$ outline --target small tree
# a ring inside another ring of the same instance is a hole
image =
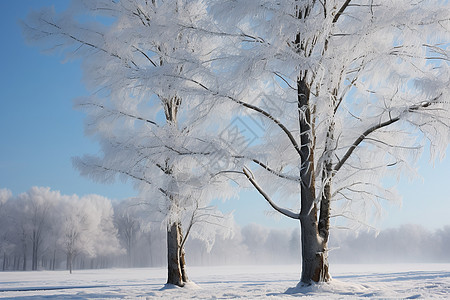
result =
[[[89,255],[93,255],[93,249],[92,245],[94,241],[88,238],[87,232],[89,229],[85,212],[81,208],[79,204],[73,200],[65,205],[64,209],[60,235],[59,242],[66,255],[66,268],[72,275],[73,263],[74,258],[80,253],[85,253]]]
[[[56,216],[55,212],[55,208],[60,198],[60,193],[56,191],[52,191],[47,187],[32,187],[30,190],[19,195],[17,201],[22,204],[16,208],[22,211],[14,215],[18,218],[17,222],[22,225],[18,228],[22,228],[22,238],[28,238],[31,244],[31,249],[32,262],[31,270],[38,270],[38,261],[43,249],[48,245],[45,245],[48,241],[49,236],[52,232],[52,224],[54,224],[53,220]],[[26,263],[26,251],[27,243],[23,240],[24,267]]]
[[[114,206],[114,216],[116,228],[118,229],[119,237],[125,247],[127,255],[127,263],[128,267],[134,266],[134,255],[136,243],[138,238],[141,231],[140,223],[138,219],[135,215],[134,209],[131,207],[126,205],[119,205]]]
[[[110,200],[100,196],[94,195],[88,195],[81,198],[74,196],[67,199],[64,205],[64,209],[62,212],[62,222],[59,242],[61,246],[66,254],[67,261],[66,266],[70,273],[72,273],[73,267],[73,262],[76,256],[82,254],[92,257],[103,255],[117,254],[121,252],[121,248],[119,244],[117,230],[113,224],[113,210]]]

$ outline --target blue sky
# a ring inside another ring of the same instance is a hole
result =
[[[62,57],[42,55],[36,47],[27,46],[21,34],[19,20],[24,18],[31,9],[58,4],[55,9],[62,9],[68,1],[44,0],[37,1],[27,0],[15,0],[13,1],[0,1],[0,10],[2,14],[0,21],[1,44],[0,49],[1,64],[0,73],[0,188],[9,188],[15,195],[25,191],[32,186],[48,186],[65,194],[75,194],[82,195],[92,193],[99,194],[112,199],[121,199],[137,195],[130,184],[117,183],[110,185],[97,184],[82,176],[72,167],[71,158],[88,153],[95,154],[98,150],[97,144],[84,135],[83,122],[84,115],[72,108],[72,100],[87,93],[81,80],[81,71],[78,62],[62,63]],[[433,229],[450,224],[450,161],[447,156],[442,162],[437,162],[434,167],[429,162],[429,157],[426,151],[419,165],[419,173],[424,178],[410,182],[403,179],[398,186],[403,198],[402,208],[395,206],[388,206],[383,219],[378,224],[380,228],[392,227],[407,223],[421,224],[428,228]],[[239,198],[220,205],[225,211],[233,210],[237,224],[259,223],[269,227],[298,227],[297,221],[284,218],[275,218],[265,213],[271,209],[256,192],[244,191]]]

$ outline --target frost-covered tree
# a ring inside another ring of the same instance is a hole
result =
[[[302,268],[301,284],[331,280],[328,270],[328,243],[330,227],[330,218],[339,216],[357,223],[367,219],[370,208],[380,209],[382,200],[396,200],[397,195],[384,179],[414,172],[414,164],[423,147],[428,143],[433,158],[442,157],[449,142],[449,49],[450,10],[448,1],[329,0],[325,1],[304,0],[262,1],[239,0],[233,1],[212,0],[207,2],[209,14],[196,24],[186,24],[181,32],[192,41],[210,40],[218,43],[207,58],[191,57],[189,63],[198,67],[187,69],[178,78],[191,83],[189,92],[206,98],[205,94],[218,103],[229,102],[239,118],[250,127],[264,127],[264,135],[254,147],[242,147],[237,155],[231,156],[246,161],[243,171],[249,181],[277,212],[301,222]],[[284,208],[274,200],[274,196],[297,201],[291,208]]]
[[[124,200],[123,202],[114,206],[114,221],[119,234],[119,238],[124,246],[126,250],[127,256],[127,264],[129,267],[134,266],[134,258],[135,248],[138,238],[140,238],[141,230],[141,224],[139,220],[137,214],[138,212],[135,208],[137,207],[127,205]]]
[[[104,255],[110,255],[119,254],[122,250],[119,243],[117,230],[114,226],[113,221],[113,208],[110,200],[97,195],[88,195],[80,198],[73,196],[66,199],[63,207],[60,228],[59,238],[58,242],[64,250],[67,260],[66,266],[70,273],[72,273],[73,265],[73,261],[77,255],[83,254],[89,257],[94,257]]]
[[[32,187],[29,191],[18,196],[17,201],[21,204],[19,209],[23,212],[18,214],[22,220],[18,221],[22,224],[23,235],[27,236],[31,243],[32,265],[32,270],[38,270],[38,259],[43,249],[44,243],[52,233],[52,218],[54,218],[56,214],[55,207],[60,198],[60,193],[56,191],[52,191],[47,187]]]
[[[3,251],[4,259],[8,256],[13,260],[12,268],[18,270],[21,263],[21,270],[27,270],[27,265],[29,254],[31,254],[31,269],[36,270],[42,266],[42,257],[46,255],[52,246],[50,242],[56,234],[55,230],[55,225],[58,215],[56,209],[60,198],[60,194],[45,187],[32,187],[31,189],[17,196],[12,196],[11,191],[4,189],[0,191],[0,201],[4,201],[0,214],[1,218],[0,225],[0,233],[1,243],[0,247],[8,251]],[[41,260],[41,266],[38,264]]]
[[[61,225],[61,231],[58,243],[60,244],[66,255],[66,268],[71,274],[73,267],[73,259],[80,253],[85,253],[89,255],[92,253],[90,245],[94,242],[87,238],[85,233],[88,229],[88,225],[86,223],[86,217],[82,211],[74,204],[70,204],[65,208],[69,210],[64,213],[64,219]]]
[[[3,257],[3,269],[27,270],[27,263],[31,253],[31,269],[46,268],[54,269],[56,262],[56,252],[65,252],[67,259],[67,267],[71,272],[73,260],[77,255],[84,255],[88,257],[107,256],[114,256],[122,252],[118,239],[118,234],[113,222],[114,211],[110,200],[97,195],[89,195],[81,197],[64,195],[47,187],[33,187],[28,191],[14,197],[8,189],[0,189],[0,199],[2,206],[0,213],[0,247]],[[51,265],[45,265],[47,261],[51,261]]]
[[[65,53],[69,58],[76,57],[82,59],[85,81],[93,95],[77,101],[77,107],[87,112],[87,132],[95,136],[101,145],[102,153],[98,157],[85,156],[74,161],[83,174],[99,181],[113,181],[118,177],[133,180],[145,201],[154,210],[162,212],[167,229],[168,265],[168,283],[183,286],[188,279],[184,265],[184,245],[186,237],[182,231],[191,232],[193,221],[200,218],[198,212],[209,212],[208,202],[213,198],[229,197],[231,190],[227,182],[209,170],[208,148],[210,139],[203,129],[208,127],[212,119],[206,117],[217,111],[217,105],[211,106],[203,102],[203,98],[193,97],[183,92],[189,86],[177,84],[177,79],[190,65],[185,63],[183,57],[177,56],[182,52],[186,58],[193,53],[206,57],[211,44],[206,43],[200,47],[191,47],[191,41],[183,37],[179,24],[193,24],[206,12],[202,1],[142,1],[138,0],[116,1],[73,1],[67,11],[58,14],[49,8],[30,15],[24,25],[25,32],[29,41],[40,43],[44,48]],[[187,220],[183,229],[183,220]]]

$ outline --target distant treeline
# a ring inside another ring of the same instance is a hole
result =
[[[166,237],[165,228],[158,222],[151,219],[149,214],[143,209],[132,209],[125,201],[115,202],[97,195],[90,195],[82,197],[62,195],[58,192],[45,188],[34,187],[27,192],[14,197],[9,190],[0,188],[0,270],[7,271],[16,270],[108,268],[113,267],[143,267],[162,266],[166,264]],[[337,263],[416,262],[450,262],[447,250],[450,246],[450,225],[434,232],[417,225],[404,225],[398,228],[382,230],[377,236],[374,232],[361,232],[357,234],[347,231],[335,231],[330,242],[330,259]],[[204,241],[194,238],[189,239],[186,245],[188,251],[187,264],[192,265],[255,264],[271,264],[300,263],[300,235],[299,228],[289,229],[275,229],[253,224],[240,227],[235,224],[232,237],[225,238],[218,235],[210,252]]]

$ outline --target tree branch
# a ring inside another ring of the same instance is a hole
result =
[[[45,19],[40,18],[40,20],[47,24],[56,28],[60,30],[59,34],[66,36],[82,45],[85,45],[103,52],[110,55],[111,56],[119,59],[122,61],[126,61],[126,60],[122,58],[122,57],[115,53],[113,53],[97,45],[88,42],[76,37],[75,36],[64,31],[61,27],[56,24]],[[133,65],[137,68],[139,68],[136,63],[132,60],[130,60]],[[55,33],[51,33],[42,31],[41,32],[51,35]]]
[[[352,0],[346,0],[344,4],[341,7],[334,17],[332,23],[336,23],[339,19],[342,14],[343,14],[345,10],[349,5],[351,1]]]
[[[406,112],[414,112],[422,108],[425,108],[431,105],[433,101],[435,101],[440,98],[442,94],[429,101],[424,101],[418,104],[412,105],[405,109],[403,113],[401,113],[396,117],[372,126],[362,133],[353,143],[344,155],[334,167],[334,172],[337,172],[345,163],[359,144],[366,139],[367,136],[372,133],[379,129],[383,128],[395,123],[401,119],[401,115]]]
[[[156,122],[137,116],[121,111],[117,110],[113,110],[108,108],[103,105],[94,103],[83,103],[78,105],[79,106],[94,106],[111,113],[120,115],[138,120],[148,123],[149,123],[155,126],[159,127],[159,126]]]
[[[110,168],[99,165],[90,165],[97,168],[102,169],[106,171],[114,172],[122,174],[127,176],[131,178],[145,183],[150,185],[154,185],[152,182],[147,179],[133,174],[127,171],[115,169]],[[159,190],[165,197],[169,196],[169,192],[161,188],[158,188],[158,192]],[[81,161],[79,162],[83,164],[83,165],[88,166],[87,164]]]
[[[132,46],[134,49],[142,54],[154,67],[157,67],[156,63],[145,53],[141,50],[135,46]]]
[[[278,126],[286,135],[297,152],[301,157],[301,153],[299,145],[290,131],[287,127],[269,113],[262,109],[256,106],[242,101],[234,98],[228,95],[222,95],[212,90],[202,83],[194,79],[184,77],[179,75],[166,74],[164,75],[168,77],[172,77],[180,79],[189,81],[199,86],[203,89],[211,93],[212,95],[226,98],[244,107],[252,110],[262,115],[266,118],[270,120]]]
[[[299,213],[295,213],[287,209],[282,208],[275,204],[267,194],[266,194],[255,180],[253,175],[250,170],[246,167],[244,167],[243,170],[244,173],[248,179],[252,184],[258,191],[275,210],[284,215],[293,219],[300,219],[300,215]]]
[[[299,177],[292,176],[278,172],[271,168],[267,165],[259,160],[254,158],[250,158],[240,155],[242,156],[233,156],[233,158],[242,159],[248,159],[252,161],[256,164],[260,166],[267,171],[276,176],[284,179],[299,182],[301,182],[301,178]]]

